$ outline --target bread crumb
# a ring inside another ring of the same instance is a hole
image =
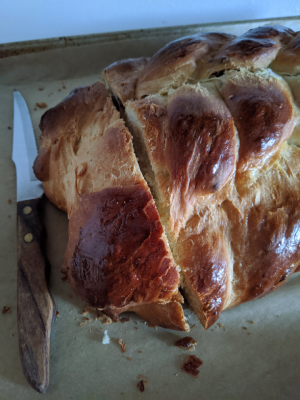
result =
[[[247,330],[247,327],[242,327],[242,329]]]
[[[57,310],[56,312],[56,316],[59,316],[60,312]]]
[[[197,327],[197,325],[196,324],[192,324],[190,325],[191,329],[196,329]]]
[[[11,130],[11,128],[12,127],[8,126],[8,129]]]
[[[181,339],[180,339],[175,342],[175,346],[179,347],[180,348],[186,348],[190,350],[193,350],[195,345],[198,343],[191,337],[185,337]]]
[[[142,351],[137,351],[140,353],[142,353]]]
[[[122,339],[121,339],[117,342],[120,344],[122,353],[125,353],[126,349],[126,345]]]
[[[44,89],[43,88],[39,88],[38,90],[43,91]]]
[[[8,204],[12,204],[12,201],[10,197],[8,200]]]
[[[136,330],[139,328],[135,327]]]
[[[65,89],[66,89],[65,85],[63,85],[62,88]]]
[[[130,320],[130,318],[128,317],[121,317],[120,320],[121,323],[129,322]]]
[[[92,314],[94,315],[94,319],[96,320],[100,319],[103,324],[110,324],[112,321],[110,317],[109,317],[105,314],[97,309],[93,307],[88,306],[83,310],[82,314],[85,315],[88,313]]]
[[[86,322],[89,321],[89,318],[85,317],[84,321]]]
[[[141,393],[144,392],[145,388],[144,383],[144,381],[142,380],[138,382],[137,386]]]
[[[218,323],[218,327],[220,328],[224,328],[224,325],[222,323]]]
[[[255,324],[255,321],[250,321],[251,324]]]
[[[11,313],[11,307],[9,306],[5,306],[2,308],[2,312],[3,316],[4,314],[8,314]]]
[[[11,218],[11,215],[8,215],[8,218]]]
[[[104,334],[102,341],[102,344],[108,344],[110,343],[110,339],[107,333],[107,329],[106,331],[105,329]]]
[[[80,323],[80,327],[83,327],[83,323]]]
[[[36,103],[36,106],[39,108],[43,109],[48,107],[46,103],[44,102],[39,102],[41,103]]]
[[[248,334],[249,335],[251,335],[250,331]]]
[[[192,375],[196,378],[198,378],[199,372],[199,368],[203,363],[203,361],[195,356],[194,355],[190,355],[187,359],[183,365],[181,369],[187,373]]]

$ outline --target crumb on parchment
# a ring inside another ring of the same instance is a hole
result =
[[[122,339],[121,339],[117,342],[120,344],[122,353],[125,353],[126,349],[126,345]]]
[[[145,388],[144,383],[144,381],[142,380],[138,382],[137,386],[141,393],[144,392]]]
[[[5,306],[2,308],[2,312],[3,316],[4,314],[8,314],[11,313],[11,307],[9,306]]]
[[[199,368],[203,363],[203,361],[195,356],[194,355],[190,355],[187,359],[183,365],[181,369],[187,373],[192,375],[196,378],[198,378],[199,372]]]
[[[190,350],[194,349],[194,346],[198,343],[191,337],[187,337],[189,336],[182,338],[178,340],[175,342],[175,346],[179,347],[180,348],[186,348]]]
[[[39,102],[41,103],[36,103],[36,106],[41,109],[47,108],[48,107],[46,103],[44,102]]]
[[[120,320],[121,323],[129,322],[130,320],[130,318],[128,317],[121,317]]]
[[[112,319],[108,316],[99,310],[93,307],[88,306],[83,310],[82,314],[84,315],[88,314],[88,313],[93,315],[95,320],[99,320],[98,319],[104,324],[108,324],[112,323]]]

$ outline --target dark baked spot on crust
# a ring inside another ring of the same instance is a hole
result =
[[[291,102],[277,84],[267,81],[263,82],[254,82],[251,86],[245,83],[236,83],[229,81],[226,85],[225,94],[225,101],[234,119],[235,124],[237,128],[240,140],[239,158],[238,167],[243,166],[246,162],[255,163],[255,159],[263,160],[263,158],[273,152],[284,139],[283,135],[285,126],[291,119],[293,115],[293,111]]]
[[[182,367],[182,370],[189,374],[193,375],[196,378],[198,378],[199,372],[199,368],[203,363],[203,361],[195,356],[196,355],[190,355],[185,362]]]
[[[181,93],[167,105],[169,126],[166,149],[166,161],[171,177],[171,185],[176,193],[181,193],[183,201],[191,198],[194,194],[205,195],[217,191],[226,183],[234,168],[235,156],[235,146],[233,122],[229,112],[220,113],[210,104],[212,100],[200,93],[187,92],[187,94]]]
[[[168,257],[165,245],[161,238],[163,229],[150,194],[141,184],[130,188],[116,188],[106,189],[98,193],[82,195],[78,213],[84,214],[85,225],[81,226],[78,239],[68,271],[75,283],[75,291],[92,306],[101,308],[125,306],[131,302],[142,303],[147,303],[159,300],[169,300],[178,285],[178,274],[176,268]],[[79,216],[71,214],[70,224]]]

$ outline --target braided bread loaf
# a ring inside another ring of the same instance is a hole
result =
[[[223,310],[265,295],[283,284],[300,263],[300,211],[299,200],[300,178],[300,125],[299,121],[300,89],[299,67],[300,63],[299,34],[281,26],[268,26],[252,30],[237,38],[232,35],[217,33],[203,33],[180,39],[168,44],[151,58],[122,60],[106,68],[103,75],[118,111],[103,84],[77,89],[58,105],[44,114],[41,121],[41,147],[34,165],[35,174],[43,183],[46,196],[69,215],[69,240],[62,269],[74,290],[83,300],[113,316],[127,310],[134,311],[152,324],[179,330],[188,330],[181,306],[182,298],[178,290],[179,282],[190,304],[206,329],[214,323]],[[133,136],[133,142],[139,163],[135,157],[129,128]],[[119,116],[125,117],[128,129]],[[164,229],[170,242],[171,253]]]
[[[135,150],[140,161],[140,167],[153,193],[161,220],[165,228],[175,260],[181,269],[181,285],[187,299],[206,329],[214,323],[223,310],[262,296],[280,287],[297,268],[300,262],[300,206],[299,202],[300,178],[300,125],[299,121],[300,87],[299,69],[300,63],[300,35],[287,28],[278,26],[266,26],[252,30],[237,38],[230,35],[215,33],[202,33],[177,40],[165,46],[150,59],[125,60],[113,64],[102,71],[105,81],[125,116],[126,123],[134,137]],[[131,74],[127,74],[127,64],[131,67]]]

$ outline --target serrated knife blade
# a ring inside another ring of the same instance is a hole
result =
[[[40,393],[45,393],[49,383],[50,337],[52,323],[55,313],[55,305],[49,290],[46,278],[50,265],[45,253],[45,232],[40,220],[41,197],[44,193],[41,182],[36,179],[32,167],[37,154],[37,149],[29,112],[25,101],[19,92],[14,91],[14,114],[13,147],[12,158],[16,166],[17,184],[17,279],[17,311],[19,346],[20,359],[25,377],[31,386]]]

